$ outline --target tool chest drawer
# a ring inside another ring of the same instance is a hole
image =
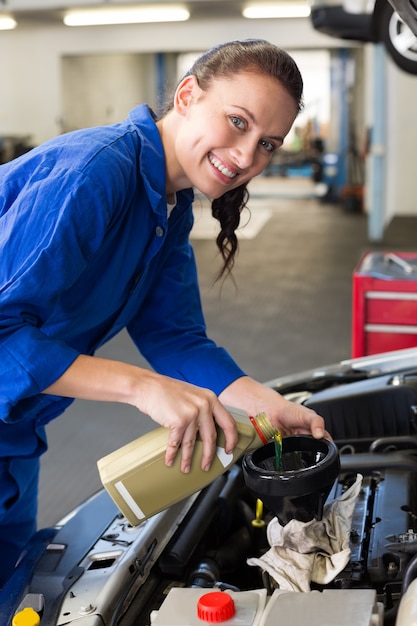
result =
[[[369,252],[362,257],[353,274],[352,327],[352,358],[417,346],[417,253],[405,252]]]
[[[397,292],[368,292],[365,296],[365,315],[367,323],[378,324],[387,324],[402,325],[417,324],[417,293]]]

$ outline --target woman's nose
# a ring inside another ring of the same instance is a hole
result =
[[[249,138],[245,138],[237,143],[232,151],[232,156],[235,164],[242,170],[248,169],[254,162],[257,144],[252,140],[247,139]]]

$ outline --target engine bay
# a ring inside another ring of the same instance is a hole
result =
[[[380,356],[347,361],[334,366],[272,381],[267,384],[295,402],[301,402],[320,413],[340,452],[340,471],[327,500],[334,500],[347,491],[360,473],[363,477],[360,492],[355,504],[349,539],[350,556],[348,564],[326,586],[312,583],[311,594],[283,594],[272,577],[260,568],[247,565],[248,559],[261,556],[268,550],[267,529],[274,516],[244,483],[241,461],[201,491],[133,527],[127,522],[104,491],[98,493],[55,527],[38,531],[12,578],[0,594],[1,623],[8,626],[18,611],[30,606],[39,614],[41,626],[62,626],[74,623],[80,626],[193,626],[205,620],[188,617],[182,612],[207,592],[226,592],[253,617],[219,619],[229,625],[268,625],[285,615],[287,623],[299,626],[323,623],[320,611],[336,626],[351,623],[376,626],[403,625],[408,622],[398,615],[401,600],[417,575],[417,350],[407,350]],[[348,615],[350,605],[360,611],[361,619]]]

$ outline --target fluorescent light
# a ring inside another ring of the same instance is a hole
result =
[[[0,30],[11,30],[15,28],[16,28],[17,24],[16,20],[13,17],[5,15],[0,15]]]
[[[149,6],[143,5],[139,7],[112,7],[106,8],[102,7],[94,9],[83,9],[70,11],[65,15],[64,20],[65,25],[70,26],[111,25],[119,24],[138,23],[162,22],[185,21],[189,19],[190,15],[188,10],[181,6],[171,5],[167,5]]]
[[[310,7],[308,3],[292,2],[285,3],[281,2],[275,3],[257,3],[252,5],[248,5],[243,9],[242,13],[245,18],[254,19],[285,18],[295,18],[308,17],[310,14]]]

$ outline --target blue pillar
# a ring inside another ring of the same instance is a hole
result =
[[[160,114],[164,105],[166,78],[166,68],[165,57],[164,53],[156,53],[155,61],[156,69],[156,91],[157,113]]]
[[[349,120],[350,116],[349,105],[349,101],[348,66],[350,57],[348,49],[340,49],[339,53],[340,73],[339,98],[339,105],[340,109],[339,116],[339,149],[338,160],[339,164],[337,182],[338,196],[342,188],[347,182],[347,156],[349,145]]]
[[[330,68],[330,81],[332,116],[332,127],[330,140],[330,144],[333,144],[330,149],[334,153],[325,155],[325,163],[331,158],[334,164],[334,170],[328,178],[330,186],[330,194],[329,198],[333,201],[339,201],[341,191],[347,182],[347,153],[349,145],[349,91],[350,87],[349,82],[349,65],[351,62],[349,49],[344,48],[332,50],[332,60]],[[325,167],[325,172],[329,169]]]
[[[373,122],[371,135],[369,196],[368,231],[368,237],[371,242],[379,242],[383,238],[385,222],[385,178],[386,160],[385,156],[386,142],[386,58],[384,44],[376,44],[374,50],[374,59],[372,77],[373,102],[372,106]]]

